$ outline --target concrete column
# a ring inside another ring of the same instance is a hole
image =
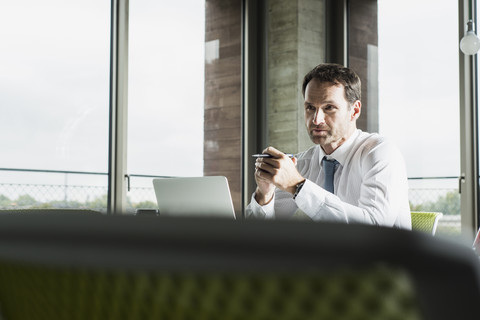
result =
[[[268,4],[268,26],[267,30],[268,44],[267,58],[268,62],[267,99],[267,110],[268,144],[288,153],[293,153],[304,150],[312,145],[304,126],[303,99],[301,88],[304,75],[314,67],[325,61],[325,1],[311,0],[270,0]]]

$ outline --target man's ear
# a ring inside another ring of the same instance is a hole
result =
[[[351,120],[355,120],[358,119],[361,113],[361,102],[360,100],[356,100],[352,106],[351,109]]]

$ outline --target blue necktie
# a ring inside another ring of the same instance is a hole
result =
[[[332,193],[334,193],[334,176],[335,170],[337,166],[340,163],[334,159],[328,160],[325,156],[322,160],[323,168],[325,172],[325,176],[324,189]]]

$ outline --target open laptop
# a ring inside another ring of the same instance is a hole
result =
[[[472,247],[477,255],[480,257],[480,229],[479,229],[476,234]]]
[[[162,178],[153,179],[153,184],[159,209],[159,215],[170,216],[190,216],[221,217],[235,219],[235,214],[227,178],[223,176],[206,176],[203,177]]]

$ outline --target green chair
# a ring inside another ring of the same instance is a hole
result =
[[[444,215],[439,212],[426,212],[412,211],[411,214],[412,226],[412,230],[416,230],[429,233],[430,234],[435,235],[439,219]]]

